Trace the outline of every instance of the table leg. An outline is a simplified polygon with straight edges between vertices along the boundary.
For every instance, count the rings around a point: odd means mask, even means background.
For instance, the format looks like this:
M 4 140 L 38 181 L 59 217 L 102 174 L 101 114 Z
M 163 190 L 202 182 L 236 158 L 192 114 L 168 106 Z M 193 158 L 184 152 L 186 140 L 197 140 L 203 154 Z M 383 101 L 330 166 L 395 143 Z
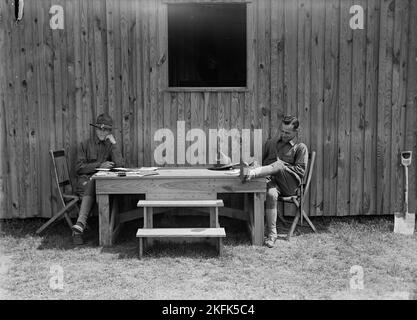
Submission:
M 96 197 L 98 205 L 99 217 L 99 242 L 100 246 L 106 246 L 111 245 L 110 221 L 110 206 L 109 195 L 97 195 Z
M 249 233 L 251 238 L 251 242 L 253 243 L 254 234 L 253 229 L 254 231 L 253 220 L 253 206 L 251 206 L 251 195 L 253 194 L 245 193 L 244 196 L 244 211 L 248 214 L 247 221 L 247 225 Z
M 110 237 L 111 241 L 110 245 L 113 245 L 120 229 L 120 218 L 119 211 L 118 198 L 117 196 L 113 196 L 111 201 L 111 205 L 110 228 Z
M 254 225 L 252 237 L 252 244 L 262 246 L 263 242 L 264 232 L 264 208 L 265 194 L 263 193 L 254 193 L 253 206 L 253 221 Z

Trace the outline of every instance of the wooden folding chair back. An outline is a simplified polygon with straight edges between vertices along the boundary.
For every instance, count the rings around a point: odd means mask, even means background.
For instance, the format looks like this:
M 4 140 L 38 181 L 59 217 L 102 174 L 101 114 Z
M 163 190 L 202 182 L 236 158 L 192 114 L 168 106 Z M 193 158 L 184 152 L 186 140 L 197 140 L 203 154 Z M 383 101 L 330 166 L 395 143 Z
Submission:
M 73 185 L 71 181 L 68 163 L 66 155 L 65 150 L 57 150 L 56 151 L 50 150 L 50 154 L 53 166 L 54 176 L 59 196 L 58 202 L 60 202 L 61 210 L 50 219 L 36 231 L 37 235 L 41 233 L 49 226 L 56 221 L 64 217 L 70 228 L 72 227 L 72 222 L 68 214 L 72 210 L 76 207 L 79 211 L 78 205 L 79 197 L 74 194 L 74 190 Z
M 300 195 L 301 199 L 301 203 L 303 202 L 304 198 L 304 197 L 308 192 L 309 189 L 315 163 L 316 153 L 317 152 L 313 151 L 309 154 L 309 159 L 308 164 L 306 170 L 307 171 L 304 177 L 302 185 L 300 186 L 301 188 L 301 193 Z
M 56 151 L 50 150 L 50 155 L 52 160 L 56 185 L 59 193 L 59 198 L 63 206 L 65 206 L 66 200 L 63 195 L 72 195 L 74 190 L 73 185 L 71 181 L 68 163 L 66 155 L 64 150 L 58 150 Z
M 305 200 L 305 196 L 306 196 L 309 190 L 313 172 L 315 163 L 316 153 L 317 152 L 313 151 L 309 154 L 309 159 L 305 174 L 296 196 L 280 197 L 279 200 L 284 202 L 293 203 L 297 207 L 297 211 L 289 232 L 287 236 L 287 240 L 291 240 L 290 239 L 294 231 L 299 219 L 301 218 L 301 224 L 304 217 L 314 232 L 317 232 L 314 226 L 303 209 Z

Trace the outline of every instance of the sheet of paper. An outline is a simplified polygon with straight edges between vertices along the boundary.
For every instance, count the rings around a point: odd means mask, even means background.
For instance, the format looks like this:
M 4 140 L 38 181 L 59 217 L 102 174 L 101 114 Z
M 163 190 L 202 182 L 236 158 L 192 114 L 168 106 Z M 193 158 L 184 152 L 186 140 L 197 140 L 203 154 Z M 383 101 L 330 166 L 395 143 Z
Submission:
M 116 171 L 131 172 L 152 172 L 157 170 L 159 168 L 157 167 L 147 167 L 135 168 L 131 168 L 117 167 L 112 169 Z
M 127 171 L 125 172 L 126 176 L 131 176 L 140 177 L 154 175 L 159 175 L 159 173 L 154 171 L 150 172 L 142 172 L 136 171 L 138 172 L 131 171 Z M 95 176 L 102 177 L 117 177 L 119 176 L 117 172 L 101 171 L 96 173 L 95 172 Z
M 117 173 L 108 171 L 100 171 L 96 173 L 95 172 L 95 176 L 117 176 Z
M 158 167 L 143 167 L 139 168 L 139 171 L 154 171 L 158 170 Z
M 232 169 L 234 170 L 225 171 L 224 173 L 228 175 L 238 176 L 240 173 L 240 169 Z
M 155 172 L 126 172 L 126 176 L 130 176 L 141 177 L 153 175 L 159 175 L 159 173 Z

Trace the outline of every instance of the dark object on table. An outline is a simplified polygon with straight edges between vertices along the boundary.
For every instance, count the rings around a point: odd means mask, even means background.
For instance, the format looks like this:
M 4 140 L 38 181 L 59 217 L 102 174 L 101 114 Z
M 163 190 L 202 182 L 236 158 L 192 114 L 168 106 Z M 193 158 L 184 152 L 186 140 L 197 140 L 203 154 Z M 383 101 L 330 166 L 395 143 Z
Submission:
M 239 164 L 237 163 L 233 164 L 216 164 L 212 167 L 208 168 L 208 170 L 228 170 L 233 169 L 234 165 L 235 166 Z
M 226 170 L 233 169 L 233 166 L 239 165 L 239 163 L 235 163 L 233 164 L 230 157 L 226 156 L 223 152 L 220 151 L 220 158 L 217 159 L 217 163 L 212 167 L 208 168 L 210 170 Z

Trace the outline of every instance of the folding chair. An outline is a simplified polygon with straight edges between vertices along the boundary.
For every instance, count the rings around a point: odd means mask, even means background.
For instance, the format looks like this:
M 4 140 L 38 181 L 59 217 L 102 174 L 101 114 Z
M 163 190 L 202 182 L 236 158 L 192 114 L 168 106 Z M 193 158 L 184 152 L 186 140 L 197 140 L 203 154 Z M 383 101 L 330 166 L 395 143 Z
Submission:
M 71 228 L 73 224 L 68 214 L 72 209 L 77 208 L 79 212 L 78 203 L 81 199 L 73 193 L 74 188 L 70 178 L 68 163 L 66 155 L 64 150 L 60 150 L 54 151 L 50 150 L 50 155 L 52 160 L 54 171 L 56 186 L 59 192 L 59 201 L 62 207 L 63 208 L 37 230 L 36 234 L 40 234 L 48 227 L 56 221 L 64 217 L 66 221 L 70 228 Z
M 301 218 L 301 226 L 304 217 L 314 232 L 317 232 L 315 227 L 307 215 L 303 208 L 304 203 L 305 201 L 305 197 L 308 192 L 310 184 L 315 162 L 316 152 L 312 151 L 309 158 L 309 163 L 307 166 L 307 171 L 305 175 L 302 183 L 297 191 L 297 195 L 284 197 L 279 197 L 278 200 L 287 203 L 292 203 L 297 207 L 297 211 L 286 239 L 289 241 L 294 232 L 297 225 L 299 219 Z

